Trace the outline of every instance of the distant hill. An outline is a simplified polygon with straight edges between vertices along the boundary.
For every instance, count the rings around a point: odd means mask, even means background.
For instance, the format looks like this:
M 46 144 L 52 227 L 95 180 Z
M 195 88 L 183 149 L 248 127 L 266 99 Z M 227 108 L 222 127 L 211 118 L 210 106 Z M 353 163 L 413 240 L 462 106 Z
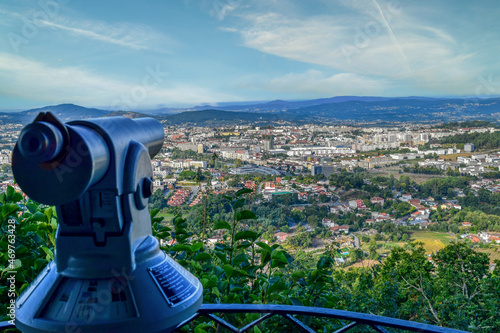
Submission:
M 162 118 L 161 117 L 157 117 L 143 113 L 128 111 L 114 111 L 105 115 L 104 117 L 108 117 L 121 116 L 132 119 L 148 117 L 158 118 Z
M 384 122 L 443 122 L 473 120 L 473 119 L 494 121 L 498 122 L 500 119 L 500 98 L 482 99 L 441 99 L 423 98 L 409 99 L 403 98 L 369 102 L 365 101 L 350 101 L 339 103 L 330 103 L 294 109 L 287 111 L 291 114 L 299 115 L 305 118 L 312 119 L 327 119 L 343 121 L 364 122 L 373 122 L 377 123 Z
M 200 105 L 188 108 L 180 109 L 165 108 L 154 110 L 149 110 L 144 112 L 151 114 L 172 114 L 173 112 L 194 111 L 209 110 L 207 109 L 230 111 L 259 112 L 267 113 L 268 112 L 278 112 L 305 107 L 330 103 L 340 103 L 348 101 L 383 101 L 388 100 L 391 98 L 383 97 L 347 96 L 339 96 L 337 97 L 325 98 L 309 100 L 295 101 L 276 100 L 267 102 L 241 102 L 232 104 L 230 103 L 221 103 L 215 106 L 211 105 Z
M 376 102 L 389 100 L 390 98 L 383 97 L 347 96 L 340 96 L 336 97 L 308 100 L 300 101 L 288 101 L 278 100 L 272 101 L 267 103 L 254 106 L 255 107 L 266 108 L 270 108 L 286 110 L 295 109 L 312 106 L 325 104 L 336 103 L 341 103 L 351 101 Z
M 163 107 L 162 108 L 156 109 L 148 109 L 140 110 L 136 111 L 138 112 L 151 115 L 160 115 L 175 114 L 184 111 L 184 109 L 175 108 Z
M 40 112 L 51 112 L 59 119 L 64 122 L 80 119 L 96 118 L 104 116 L 111 112 L 93 108 L 88 108 L 72 104 L 59 104 L 61 105 L 49 106 L 15 113 L 15 112 L 4 113 L 0 115 L 0 121 L 7 122 L 14 122 L 26 124 L 32 122 Z
M 216 124 L 231 123 L 237 124 L 244 122 L 250 122 L 257 123 L 261 122 L 288 121 L 300 121 L 302 117 L 283 113 L 264 113 L 238 112 L 215 110 L 203 110 L 201 111 L 188 111 L 172 115 L 164 116 L 166 126 L 167 125 L 175 125 L 188 123 L 195 125 L 203 125 L 207 126 Z
M 218 121 L 225 120 L 229 121 L 241 116 L 241 120 L 249 121 L 257 119 L 254 114 L 259 113 L 259 119 L 267 121 L 285 120 L 294 121 L 298 120 L 312 122 L 330 121 L 375 123 L 389 125 L 395 122 L 424 122 L 429 123 L 472 120 L 500 121 L 500 98 L 481 99 L 473 98 L 445 98 L 411 97 L 390 98 L 382 97 L 369 97 L 341 96 L 330 98 L 289 102 L 281 100 L 277 100 L 265 103 L 252 105 L 239 105 L 234 107 L 245 111 L 228 111 L 230 113 L 224 113 L 219 108 L 211 109 L 212 115 L 216 109 L 222 112 L 218 114 Z M 198 115 L 206 115 L 195 113 L 201 111 L 187 111 L 177 118 L 172 116 L 175 121 L 205 122 L 209 119 L 202 120 Z M 267 117 L 271 115 L 277 115 L 277 118 Z M 223 108 L 233 108 L 233 106 L 226 106 Z M 188 113 L 193 113 L 192 118 Z
M 483 120 L 500 123 L 500 98 L 479 99 L 475 98 L 447 98 L 403 97 L 399 98 L 373 97 L 342 96 L 337 97 L 300 101 L 291 101 L 277 100 L 264 103 L 227 105 L 221 107 L 230 110 L 221 110 L 217 108 L 211 108 L 200 110 L 195 109 L 208 106 L 198 106 L 182 112 L 167 108 L 157 110 L 140 112 L 122 111 L 110 111 L 92 108 L 87 108 L 72 104 L 64 104 L 51 106 L 19 112 L 6 112 L 0 113 L 0 123 L 21 123 L 25 124 L 31 122 L 39 112 L 52 112 L 63 122 L 71 120 L 93 118 L 108 116 L 122 116 L 133 118 L 152 116 L 169 124 L 176 125 L 186 123 L 204 126 L 214 126 L 222 124 L 254 123 L 258 124 L 282 122 L 329 122 L 370 123 L 382 125 L 390 125 L 396 122 L 423 122 L 432 124 L 461 121 Z

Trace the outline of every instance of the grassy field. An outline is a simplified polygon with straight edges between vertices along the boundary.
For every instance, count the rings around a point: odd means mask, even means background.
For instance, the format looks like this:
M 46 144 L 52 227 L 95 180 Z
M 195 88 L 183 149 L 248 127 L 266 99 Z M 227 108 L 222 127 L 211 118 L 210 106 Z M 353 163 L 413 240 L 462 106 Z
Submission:
M 381 263 L 377 260 L 364 260 L 360 262 L 357 262 L 349 266 L 350 267 L 360 267 L 365 268 L 372 267 Z
M 424 243 L 424 248 L 428 254 L 433 253 L 443 248 L 451 242 L 451 241 L 456 240 L 456 237 L 452 235 L 444 233 L 433 232 L 421 231 L 415 231 L 411 233 L 410 238 L 412 241 L 416 241 Z
M 437 251 L 443 248 L 451 242 L 457 240 L 455 236 L 445 233 L 422 231 L 413 231 L 410 235 L 410 239 L 413 243 L 416 241 L 424 243 L 424 248 L 427 254 L 435 253 Z M 379 247 L 377 251 L 379 255 L 385 256 L 389 255 L 391 248 L 398 246 L 403 247 L 405 243 L 403 242 L 386 242 L 382 241 L 377 243 Z M 476 246 L 474 247 L 474 251 L 488 254 L 491 263 L 495 260 L 500 260 L 500 247 L 498 245 L 488 249 L 480 248 Z M 361 248 L 366 252 L 370 251 L 368 243 L 361 243 Z
M 173 219 L 175 215 L 173 214 L 169 214 L 163 211 L 160 211 L 157 215 L 159 218 L 160 216 L 164 218 L 164 222 L 171 222 Z
M 196 182 L 183 181 L 179 181 L 177 184 L 181 186 L 197 186 L 200 185 Z
M 489 255 L 490 261 L 491 262 L 493 262 L 495 260 L 500 260 L 500 247 L 496 246 L 496 248 L 492 249 L 487 249 L 475 248 L 473 249 L 477 252 L 486 253 Z
M 467 153 L 463 152 L 461 153 L 455 154 L 439 155 L 439 159 L 440 158 L 447 160 L 451 160 L 455 162 L 456 162 L 457 157 L 462 156 L 469 157 L 473 154 L 471 153 Z
M 443 248 L 451 242 L 451 241 L 456 240 L 455 236 L 444 233 L 421 231 L 413 231 L 410 235 L 410 239 L 412 242 L 416 241 L 424 243 L 424 248 L 428 254 L 432 253 Z M 391 249 L 398 246 L 403 247 L 406 242 L 388 242 L 380 241 L 382 242 L 377 242 L 379 246 L 377 252 L 382 255 L 388 255 L 391 251 Z M 368 243 L 362 243 L 361 247 L 364 251 L 368 251 L 369 249 Z
M 393 175 L 395 178 L 399 180 L 402 175 L 410 177 L 410 179 L 414 180 L 417 184 L 421 184 L 431 179 L 436 178 L 443 178 L 447 176 L 445 175 L 437 175 L 417 174 L 407 173 L 399 174 L 398 171 L 390 171 L 382 169 L 383 170 L 374 172 L 374 174 L 378 174 L 385 177 L 390 177 L 388 176 Z
M 378 247 L 377 252 L 380 255 L 384 256 L 388 256 L 390 253 L 392 248 L 397 247 L 403 247 L 405 243 L 406 242 L 390 242 L 381 241 L 377 242 Z M 361 245 L 361 249 L 366 252 L 369 252 L 369 244 L 367 243 L 363 243 L 362 241 Z

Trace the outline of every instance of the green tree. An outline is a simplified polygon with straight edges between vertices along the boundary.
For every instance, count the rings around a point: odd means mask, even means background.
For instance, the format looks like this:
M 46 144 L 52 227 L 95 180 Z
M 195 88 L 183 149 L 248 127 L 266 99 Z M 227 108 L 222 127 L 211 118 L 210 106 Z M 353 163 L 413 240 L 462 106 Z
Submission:
M 17 192 L 9 185 L 5 193 L 0 193 L 0 220 L 1 224 L 0 241 L 0 269 L 2 279 L 15 275 L 15 290 L 16 298 L 28 286 L 48 263 L 54 259 L 55 236 L 58 223 L 54 207 L 49 207 L 30 201 L 25 201 L 20 193 Z M 0 321 L 11 320 L 6 316 L 7 312 L 7 306 L 10 302 L 9 289 L 6 283 L 0 287 Z
M 310 215 L 312 216 L 308 216 L 307 219 L 308 224 L 313 227 L 317 227 L 321 225 L 320 224 L 321 219 L 316 215 Z
M 491 192 L 483 188 L 482 188 L 478 190 L 478 198 L 480 202 L 485 203 L 490 203 L 490 198 Z
M 179 180 L 195 180 L 197 176 L 197 174 L 195 171 L 189 170 L 185 170 L 181 172 L 178 177 Z
M 359 260 L 363 259 L 364 255 L 363 251 L 360 249 L 352 249 L 349 254 L 350 258 L 352 262 L 355 262 Z
M 393 249 L 388 257 L 383 263 L 381 273 L 381 279 L 384 281 L 393 281 L 399 285 L 399 293 L 393 296 L 398 298 L 397 300 L 404 312 L 403 315 L 407 318 L 413 316 L 417 313 L 422 314 L 436 324 L 441 325 L 442 321 L 436 308 L 436 302 L 434 298 L 436 291 L 436 287 L 432 282 L 433 265 L 427 259 L 422 243 L 417 243 L 413 244 L 409 244 L 404 248 L 398 247 Z
M 440 317 L 444 321 L 449 323 L 453 322 L 455 326 L 464 329 L 468 329 L 470 318 L 478 315 L 481 311 L 481 307 L 483 292 L 482 283 L 488 274 L 489 259 L 485 253 L 479 253 L 474 251 L 466 244 L 457 242 L 449 245 L 432 256 L 437 266 L 435 283 L 438 288 L 439 292 L 435 299 L 440 305 L 438 310 Z
M 241 183 L 238 177 L 236 177 L 232 179 L 227 182 L 227 185 L 230 187 L 238 187 L 236 186 L 241 185 Z
M 163 193 L 162 189 L 157 189 L 151 196 L 149 200 L 149 207 L 152 209 L 156 209 L 160 210 L 167 207 L 168 205 L 168 201 Z
M 318 197 L 319 202 L 324 203 L 329 201 L 329 198 L 325 195 L 327 194 L 320 194 Z

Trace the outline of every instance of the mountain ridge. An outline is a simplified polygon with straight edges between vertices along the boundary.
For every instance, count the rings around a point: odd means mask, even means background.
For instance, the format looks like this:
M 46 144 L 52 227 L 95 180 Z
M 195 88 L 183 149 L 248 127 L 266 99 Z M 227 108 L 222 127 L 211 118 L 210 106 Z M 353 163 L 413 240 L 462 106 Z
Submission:
M 132 118 L 150 116 L 174 124 L 187 123 L 203 125 L 208 124 L 234 123 L 238 121 L 276 122 L 283 121 L 304 122 L 308 121 L 313 122 L 323 121 L 327 122 L 372 123 L 415 122 L 444 122 L 470 120 L 500 121 L 500 97 L 483 99 L 471 98 L 439 98 L 414 96 L 394 98 L 374 97 L 339 96 L 335 97 L 301 101 L 290 101 L 278 100 L 252 105 L 239 105 L 240 110 L 235 110 L 230 106 L 223 106 L 231 110 L 222 110 L 218 108 L 210 108 L 196 111 L 196 106 L 187 110 L 174 112 L 161 112 L 170 108 L 163 108 L 156 110 L 140 111 L 113 111 L 94 108 L 90 108 L 68 103 L 37 108 L 19 112 L 0 112 L 0 123 L 16 122 L 25 124 L 31 122 L 39 112 L 51 112 L 62 121 L 120 115 Z

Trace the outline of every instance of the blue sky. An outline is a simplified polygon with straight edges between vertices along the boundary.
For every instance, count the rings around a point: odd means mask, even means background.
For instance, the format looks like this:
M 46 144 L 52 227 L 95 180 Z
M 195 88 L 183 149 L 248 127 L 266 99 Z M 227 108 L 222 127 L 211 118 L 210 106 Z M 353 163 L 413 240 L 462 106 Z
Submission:
M 140 1 L 106 0 L 5 0 L 0 5 L 0 109 L 28 108 L 63 103 L 73 103 L 89 107 L 132 110 L 236 101 L 285 99 L 290 100 L 350 95 L 369 96 L 475 96 L 484 97 L 500 95 L 500 19 L 500 5 L 499 1 L 369 0 L 216 0 Z

